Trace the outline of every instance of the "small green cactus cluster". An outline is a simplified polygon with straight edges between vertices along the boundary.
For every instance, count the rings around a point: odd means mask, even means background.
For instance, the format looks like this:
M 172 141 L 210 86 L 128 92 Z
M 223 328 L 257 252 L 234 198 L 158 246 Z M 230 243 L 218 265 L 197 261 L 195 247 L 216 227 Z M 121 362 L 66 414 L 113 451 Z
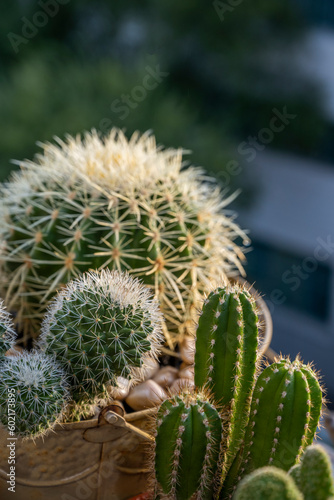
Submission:
M 262 500 L 331 500 L 334 496 L 334 484 L 330 459 L 322 447 L 317 444 L 307 447 L 301 459 L 300 463 L 292 467 L 288 473 L 274 466 L 269 466 L 257 469 L 242 480 L 238 486 L 235 494 L 233 500 L 251 500 L 255 499 Z
M 227 499 L 232 498 L 238 484 L 245 475 L 266 465 L 276 466 L 286 471 L 296 464 L 306 447 L 312 443 L 319 421 L 323 396 L 317 376 L 311 365 L 305 365 L 297 358 L 293 363 L 289 359 L 281 358 L 260 373 L 258 363 L 259 321 L 254 298 L 245 288 L 237 285 L 218 288 L 210 294 L 204 303 L 198 322 L 195 359 L 195 382 L 196 390 L 210 391 L 217 408 L 223 418 L 222 440 L 220 444 L 220 454 L 213 477 L 221 476 L 219 488 L 212 487 L 214 498 Z M 159 462 L 156 461 L 156 476 L 160 485 L 163 472 L 159 469 L 162 462 L 161 456 Z M 194 435 L 184 435 L 193 446 L 195 441 Z M 176 493 L 172 498 L 180 499 Z M 169 417 L 159 416 L 163 420 Z M 166 462 L 170 458 L 165 456 Z M 188 474 L 184 468 L 184 475 Z
M 292 478 L 285 472 L 283 470 L 273 466 L 273 467 L 268 466 L 258 469 L 247 476 L 241 481 L 233 498 L 235 500 L 303 500 L 303 496 L 299 491 Z
M 155 448 L 155 460 L 156 476 L 164 495 L 171 499 L 176 498 L 182 500 L 187 500 L 194 495 L 198 499 L 210 499 L 212 494 L 211 490 L 220 450 L 220 443 L 222 435 L 222 425 L 221 416 L 206 393 L 193 393 L 185 391 L 181 394 L 163 402 L 159 409 L 157 417 L 157 428 Z
M 66 367 L 72 378 L 72 396 L 77 402 L 84 395 L 91 397 L 105 395 L 107 385 L 116 386 L 118 375 L 133 380 L 141 380 L 148 359 L 156 358 L 162 341 L 162 320 L 157 301 L 151 298 L 151 292 L 137 280 L 117 271 L 104 270 L 99 273 L 91 272 L 69 283 L 52 302 L 43 323 L 39 345 L 48 354 L 55 355 L 57 360 Z
M 212 279 L 221 278 L 236 272 L 242 272 L 243 253 L 235 241 L 240 235 L 246 244 L 247 239 L 229 214 L 222 212 L 231 199 L 224 199 L 221 192 L 198 167 L 183 169 L 182 151 L 157 147 L 153 136 L 134 134 L 129 142 L 120 130 L 114 129 L 102 140 L 96 132 L 86 133 L 83 139 L 68 137 L 66 143 L 57 138 L 57 144 L 43 144 L 43 154 L 37 155 L 35 162 L 19 162 L 22 171 L 13 174 L 9 182 L 2 185 L 0 204 L 0 236 L 1 248 L 0 265 L 7 308 L 16 311 L 16 320 L 20 327 L 35 336 L 50 299 L 62 285 L 88 270 L 106 268 L 124 270 L 141 279 L 153 290 L 158 299 L 166 320 L 165 334 L 172 346 L 174 335 L 188 328 L 203 293 L 208 290 Z
M 11 436 L 15 435 L 23 437 L 36 437 L 51 429 L 62 420 L 69 398 L 69 384 L 67 375 L 62 367 L 51 357 L 37 351 L 22 353 L 16 356 L 10 356 L 1 362 L 0 367 L 0 421 L 8 430 Z
M 324 450 L 320 445 L 314 445 L 308 447 L 302 457 L 300 463 L 294 466 L 289 472 L 300 490 L 303 494 L 304 500 L 328 500 L 334 496 L 334 484 L 330 459 Z
M 14 405 L 16 414 L 15 431 L 16 435 L 34 437 L 45 432 L 62 420 L 74 420 L 91 414 L 92 407 L 97 400 L 102 399 L 111 400 L 113 393 L 113 388 L 117 388 L 117 376 L 125 377 L 133 383 L 142 380 L 149 360 L 157 357 L 162 340 L 162 317 L 156 300 L 151 298 L 151 292 L 136 279 L 117 271 L 104 270 L 99 273 L 91 272 L 71 282 L 59 293 L 50 306 L 43 324 L 43 331 L 34 351 L 21 353 L 7 357 L 0 362 L 0 421 L 5 427 L 9 425 L 8 405 Z M 9 318 L 4 312 L 4 321 L 0 328 L 8 330 Z

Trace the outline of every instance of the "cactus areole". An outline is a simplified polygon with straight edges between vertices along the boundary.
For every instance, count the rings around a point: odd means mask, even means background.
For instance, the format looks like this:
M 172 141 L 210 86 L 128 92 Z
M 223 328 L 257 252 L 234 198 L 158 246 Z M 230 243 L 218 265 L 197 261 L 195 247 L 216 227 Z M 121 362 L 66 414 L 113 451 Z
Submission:
M 0 206 L 0 258 L 7 305 L 11 310 L 16 310 L 18 322 L 25 325 L 27 330 L 36 330 L 49 300 L 60 286 L 87 270 L 106 268 L 124 270 L 141 279 L 152 289 L 158 298 L 169 328 L 165 333 L 172 344 L 168 332 L 183 331 L 195 314 L 199 296 L 208 289 L 211 279 L 224 278 L 237 270 L 242 271 L 241 261 L 244 256 L 234 240 L 240 235 L 246 243 L 247 237 L 223 210 L 230 200 L 224 199 L 218 187 L 209 182 L 200 168 L 183 169 L 182 150 L 164 149 L 157 147 L 153 136 L 136 134 L 128 141 L 120 130 L 114 129 L 104 140 L 100 139 L 96 132 L 88 133 L 81 139 L 68 137 L 65 143 L 57 138 L 57 145 L 43 144 L 43 154 L 37 155 L 34 162 L 20 162 L 21 172 L 13 174 L 9 182 L 2 184 Z

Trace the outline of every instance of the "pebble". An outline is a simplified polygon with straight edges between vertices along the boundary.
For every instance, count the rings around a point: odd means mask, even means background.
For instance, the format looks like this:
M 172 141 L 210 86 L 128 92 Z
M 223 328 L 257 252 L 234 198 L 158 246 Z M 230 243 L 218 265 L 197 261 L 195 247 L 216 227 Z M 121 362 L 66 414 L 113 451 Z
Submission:
M 169 366 L 163 366 L 157 373 L 154 377 L 153 380 L 160 386 L 164 388 L 171 386 L 174 381 L 178 378 L 178 371 L 175 367 Z
M 131 385 L 130 381 L 125 378 L 121 377 L 117 377 L 117 387 L 111 387 L 110 390 L 110 394 L 112 398 L 121 401 L 127 398 L 128 395 L 130 390 Z
M 193 381 L 194 381 L 194 366 L 189 366 L 188 364 L 188 366 L 184 368 L 179 371 L 179 375 L 180 379 L 187 379 Z
M 145 362 L 145 366 L 143 369 L 143 380 L 147 380 L 152 378 L 156 375 L 159 370 L 159 362 L 152 358 L 148 358 Z
M 190 365 L 194 363 L 195 359 L 195 344 L 196 340 L 194 337 L 186 336 L 185 336 L 179 345 L 180 353 L 182 359 L 185 363 L 190 364 Z
M 134 387 L 133 387 L 125 401 L 131 408 L 137 411 L 143 410 L 149 408 L 160 405 L 164 400 L 168 397 L 166 392 L 162 388 L 162 387 L 152 380 L 148 380 L 144 382 Z
M 193 381 L 185 378 L 181 379 L 177 379 L 172 385 L 169 390 L 170 390 L 171 395 L 177 394 L 182 391 L 187 390 L 193 391 L 195 386 Z

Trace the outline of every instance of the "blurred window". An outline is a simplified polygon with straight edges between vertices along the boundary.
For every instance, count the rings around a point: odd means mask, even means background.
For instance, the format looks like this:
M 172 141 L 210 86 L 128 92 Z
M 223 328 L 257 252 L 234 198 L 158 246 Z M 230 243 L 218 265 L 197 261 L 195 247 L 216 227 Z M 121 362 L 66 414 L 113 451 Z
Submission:
M 246 267 L 247 279 L 251 283 L 255 282 L 255 288 L 265 295 L 265 299 L 276 306 L 280 304 L 298 310 L 326 322 L 329 318 L 329 310 L 331 287 L 331 268 L 325 264 L 317 261 L 314 256 L 303 256 L 294 254 L 282 249 L 257 241 L 252 241 L 253 251 L 246 255 L 248 263 Z
M 333 0 L 293 0 L 305 13 L 308 20 L 311 24 L 321 25 L 334 27 L 334 4 Z

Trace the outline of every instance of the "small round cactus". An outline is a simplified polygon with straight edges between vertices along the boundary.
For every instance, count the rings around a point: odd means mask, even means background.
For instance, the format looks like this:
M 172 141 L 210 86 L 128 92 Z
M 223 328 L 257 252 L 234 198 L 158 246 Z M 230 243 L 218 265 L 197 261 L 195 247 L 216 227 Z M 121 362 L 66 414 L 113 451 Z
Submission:
M 237 500 L 303 500 L 303 496 L 298 490 L 294 482 L 287 473 L 275 467 L 265 467 L 255 471 L 241 481 L 233 498 Z
M 14 329 L 13 321 L 11 316 L 6 309 L 2 300 L 0 300 L 0 361 L 4 357 L 7 351 L 14 347 L 17 335 Z
M 155 470 L 158 487 L 168 499 L 185 500 L 192 498 L 203 500 L 212 498 L 212 483 L 218 467 L 220 447 L 220 443 L 222 436 L 222 419 L 206 393 L 185 391 L 162 403 L 159 409 L 156 419 L 156 426 L 157 432 L 155 450 Z
M 54 358 L 38 351 L 24 352 L 18 356 L 5 358 L 0 367 L 0 422 L 7 427 L 11 435 L 22 437 L 37 437 L 44 434 L 62 420 L 69 397 L 69 387 L 68 378 L 64 370 Z
M 140 380 L 145 369 L 146 361 L 157 356 L 162 340 L 161 328 L 162 318 L 157 301 L 151 297 L 151 292 L 138 280 L 118 271 L 104 270 L 100 272 L 90 272 L 71 282 L 59 293 L 50 306 L 42 326 L 42 332 L 39 345 L 47 354 L 54 354 L 60 363 L 67 368 L 72 378 L 72 387 L 73 398 L 77 401 L 86 395 L 90 397 L 103 396 L 108 385 L 117 386 L 117 377 L 122 376 L 134 381 Z
M 240 236 L 247 243 L 247 238 L 234 221 L 234 216 L 223 211 L 231 199 L 224 199 L 220 190 L 199 168 L 183 168 L 182 150 L 164 149 L 156 146 L 154 136 L 134 134 L 129 142 L 120 130 L 114 129 L 103 140 L 94 132 L 57 142 L 43 145 L 43 154 L 38 155 L 34 162 L 20 162 L 21 172 L 12 174 L 10 181 L 1 186 L 0 212 L 0 262 L 7 307 L 17 312 L 17 322 L 29 332 L 36 333 L 49 300 L 63 284 L 89 270 L 106 268 L 124 270 L 141 279 L 154 290 L 167 321 L 165 334 L 172 345 L 174 336 L 188 327 L 194 317 L 202 293 L 208 290 L 212 279 L 242 272 L 243 253 L 235 241 Z
M 295 480 L 298 487 L 302 492 L 305 500 L 328 500 L 328 498 L 334 496 L 334 486 L 332 474 L 332 469 L 330 459 L 322 447 L 318 445 L 313 445 L 308 447 L 307 447 L 301 459 L 301 463 L 297 466 L 299 470 L 298 470 L 296 478 L 296 470 L 289 472 Z

